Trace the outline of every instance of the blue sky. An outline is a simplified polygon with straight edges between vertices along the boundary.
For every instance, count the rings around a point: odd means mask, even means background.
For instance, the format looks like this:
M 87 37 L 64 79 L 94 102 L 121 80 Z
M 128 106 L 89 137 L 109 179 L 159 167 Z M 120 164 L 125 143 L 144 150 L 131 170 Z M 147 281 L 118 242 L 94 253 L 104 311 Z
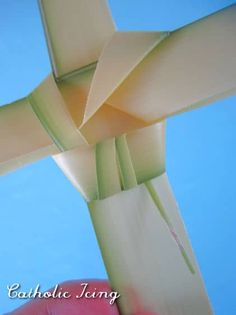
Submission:
M 230 315 L 236 312 L 236 278 L 235 274 L 236 254 L 235 249 L 236 231 L 235 227 L 236 219 L 236 187 L 235 183 L 236 171 L 235 163 L 236 149 L 235 145 L 236 125 L 236 97 L 231 97 L 200 109 L 171 118 L 167 124 L 167 171 L 181 210 L 194 249 L 197 256 L 216 315 Z M 9 300 L 6 295 L 6 284 L 20 281 L 25 289 L 39 283 L 45 289 L 60 281 L 77 278 L 105 278 L 106 274 L 85 203 L 77 192 L 49 157 L 0 178 L 0 196 L 1 200 L 0 223 L 0 313 L 8 311 L 19 305 L 19 301 Z M 1 71 L 0 82 L 0 105 L 4 104 L 26 95 L 51 71 L 36 0 L 0 0 L 0 67 Z M 109 0 L 111 10 L 119 30 L 171 30 L 182 26 L 228 5 L 235 1 L 217 0 L 194 1 L 124 0 Z

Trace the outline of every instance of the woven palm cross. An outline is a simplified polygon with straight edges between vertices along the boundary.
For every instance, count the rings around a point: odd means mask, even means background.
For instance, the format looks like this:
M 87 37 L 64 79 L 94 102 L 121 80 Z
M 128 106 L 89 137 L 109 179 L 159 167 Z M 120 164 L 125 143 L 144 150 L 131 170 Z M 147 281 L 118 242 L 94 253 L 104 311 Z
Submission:
M 0 108 L 0 174 L 4 173 L 51 154 L 58 165 L 87 201 L 88 205 L 111 283 L 122 295 L 119 304 L 122 314 L 131 314 L 142 309 L 169 315 L 206 315 L 212 313 L 196 261 L 183 226 L 174 197 L 171 191 L 165 169 L 165 118 L 200 106 L 236 93 L 236 6 L 232 6 L 174 32 L 120 32 L 116 31 L 105 0 L 41 0 L 40 6 L 53 72 L 29 96 Z

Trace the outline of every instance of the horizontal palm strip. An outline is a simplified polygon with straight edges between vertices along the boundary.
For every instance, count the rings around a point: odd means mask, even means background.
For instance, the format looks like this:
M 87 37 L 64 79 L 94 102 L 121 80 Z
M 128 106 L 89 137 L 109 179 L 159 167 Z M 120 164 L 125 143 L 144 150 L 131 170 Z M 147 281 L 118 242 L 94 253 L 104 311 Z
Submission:
M 63 152 L 67 150 L 67 149 L 60 140 L 57 136 L 56 133 L 51 127 L 49 122 L 47 118 L 44 114 L 40 109 L 36 102 L 34 100 L 31 94 L 28 98 L 30 104 L 33 111 L 41 123 L 47 133 L 59 150 L 59 151 Z

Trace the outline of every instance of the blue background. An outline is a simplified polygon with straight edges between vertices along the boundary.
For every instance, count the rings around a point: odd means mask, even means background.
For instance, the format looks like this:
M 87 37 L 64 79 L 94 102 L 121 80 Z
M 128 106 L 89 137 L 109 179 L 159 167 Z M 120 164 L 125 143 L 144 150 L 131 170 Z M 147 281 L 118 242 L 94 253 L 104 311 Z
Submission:
M 167 129 L 167 170 L 205 280 L 206 284 L 216 315 L 227 315 L 236 314 L 236 278 L 235 274 L 236 254 L 235 250 L 236 222 L 236 187 L 235 183 L 236 171 L 235 161 L 236 151 L 235 145 L 236 125 L 236 97 L 232 97 L 203 108 L 179 115 L 168 120 Z M 7 299 L 6 285 L 15 282 L 21 282 L 25 290 L 40 283 L 44 290 L 61 281 L 78 278 L 105 278 L 106 274 L 85 203 L 80 196 L 49 157 L 0 178 L 0 313 L 12 310 L 22 302 Z M 0 0 L 0 104 L 4 104 L 26 95 L 51 71 L 36 0 Z M 173 30 L 235 2 L 223 0 L 187 0 L 183 1 L 151 0 L 140 1 L 130 0 L 109 0 L 111 10 L 119 30 Z

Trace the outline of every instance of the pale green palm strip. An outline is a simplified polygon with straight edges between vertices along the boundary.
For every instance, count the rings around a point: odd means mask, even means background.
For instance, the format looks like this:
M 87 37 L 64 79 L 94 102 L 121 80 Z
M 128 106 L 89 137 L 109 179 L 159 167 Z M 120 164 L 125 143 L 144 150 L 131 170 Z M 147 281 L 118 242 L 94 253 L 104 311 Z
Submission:
M 97 183 L 98 189 L 98 195 L 99 199 L 103 199 L 121 191 L 119 171 L 118 168 L 116 156 L 115 139 L 114 138 L 106 140 L 96 144 L 95 154 L 96 160 Z
M 124 134 L 116 139 L 116 147 L 119 163 L 121 175 L 122 182 L 124 189 L 129 189 L 138 185 L 130 154 L 125 134 Z M 153 201 L 160 213 L 163 219 L 167 225 L 169 230 L 177 245 L 185 262 L 189 268 L 190 272 L 194 274 L 195 272 L 194 268 L 184 248 L 175 232 L 173 227 L 169 219 L 165 209 L 151 181 L 146 181 L 145 185 Z
M 114 153 L 113 143 L 114 139 L 109 139 L 111 140 L 106 140 L 96 145 L 96 158 L 97 172 L 99 199 L 105 198 L 117 192 L 117 180 L 118 182 L 117 166 L 115 162 Z M 125 190 L 130 189 L 138 185 L 135 172 L 125 134 L 115 139 L 116 152 L 118 157 L 119 169 L 121 177 L 123 187 Z M 194 274 L 195 270 L 182 244 L 174 230 L 174 229 L 169 219 L 165 209 L 151 181 L 144 182 L 146 188 L 150 195 L 155 205 L 159 211 L 178 247 L 183 258 L 191 273 Z M 115 178 L 111 177 L 115 174 Z
M 117 138 L 116 139 L 116 147 L 118 159 L 120 170 L 121 179 L 123 187 L 126 190 L 130 189 L 138 185 L 135 172 L 129 150 L 125 134 L 124 134 Z
M 148 181 L 144 183 L 154 203 L 158 209 L 163 219 L 166 223 L 170 231 L 170 232 L 178 246 L 178 247 L 180 250 L 181 254 L 191 273 L 195 274 L 195 270 L 186 252 L 177 235 L 175 232 L 173 227 L 170 221 L 163 205 L 151 181 Z
M 56 134 L 53 130 L 50 125 L 50 123 L 43 113 L 40 109 L 36 102 L 34 100 L 31 94 L 28 98 L 30 104 L 33 111 L 39 120 L 53 142 L 61 152 L 66 151 L 67 148 L 65 147 L 59 139 Z

